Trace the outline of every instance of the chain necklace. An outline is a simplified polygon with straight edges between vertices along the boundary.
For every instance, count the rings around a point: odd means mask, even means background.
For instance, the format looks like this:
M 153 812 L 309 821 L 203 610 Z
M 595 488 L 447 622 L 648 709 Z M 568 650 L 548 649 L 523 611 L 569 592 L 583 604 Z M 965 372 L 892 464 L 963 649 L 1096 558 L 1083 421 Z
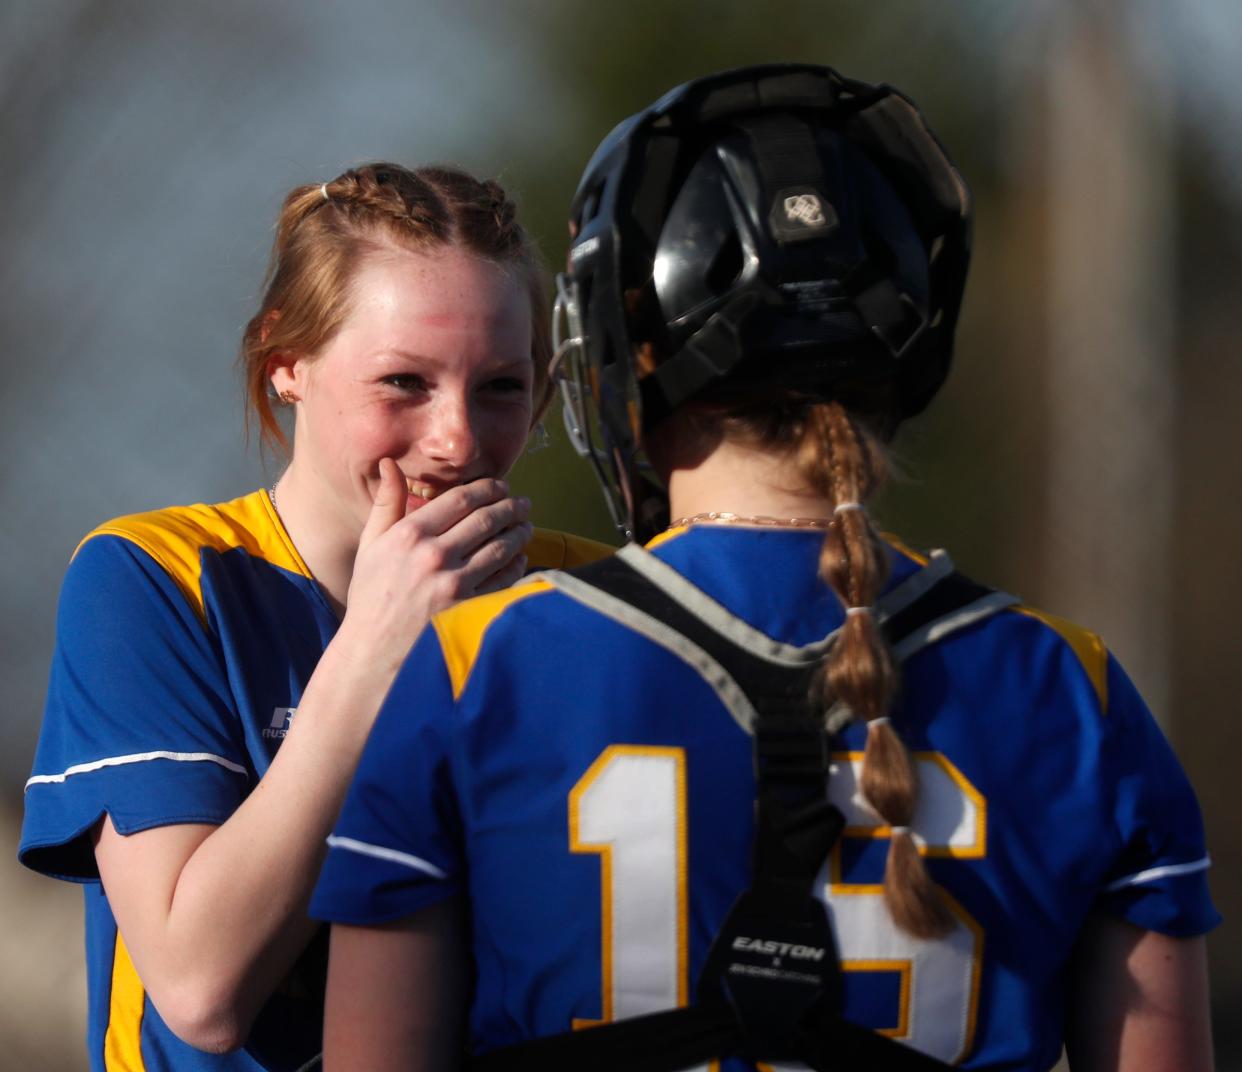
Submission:
M 741 515 L 725 511 L 709 511 L 678 518 L 671 523 L 670 528 L 680 527 L 698 523 L 733 524 L 775 527 L 827 529 L 835 523 L 834 518 L 805 518 L 801 517 L 783 518 L 761 515 Z

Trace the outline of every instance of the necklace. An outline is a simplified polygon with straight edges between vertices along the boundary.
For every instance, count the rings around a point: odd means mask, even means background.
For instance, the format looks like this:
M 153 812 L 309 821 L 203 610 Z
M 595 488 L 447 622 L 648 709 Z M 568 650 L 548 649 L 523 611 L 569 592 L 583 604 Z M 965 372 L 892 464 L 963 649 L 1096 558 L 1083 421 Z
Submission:
M 273 508 L 279 513 L 276 500 L 276 489 L 278 480 L 272 484 L 268 490 L 269 499 Z
M 669 527 L 673 528 L 698 523 L 734 524 L 776 527 L 828 529 L 834 523 L 834 518 L 805 518 L 801 517 L 783 518 L 760 515 L 741 515 L 725 511 L 708 511 L 679 518 L 673 521 Z

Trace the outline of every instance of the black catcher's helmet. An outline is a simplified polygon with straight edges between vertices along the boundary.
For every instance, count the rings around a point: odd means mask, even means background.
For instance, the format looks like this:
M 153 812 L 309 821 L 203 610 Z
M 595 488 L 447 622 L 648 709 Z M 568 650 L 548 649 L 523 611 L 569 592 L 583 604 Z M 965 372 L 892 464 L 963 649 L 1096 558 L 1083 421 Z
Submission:
M 828 67 L 790 64 L 750 67 L 713 75 L 682 85 L 611 131 L 588 164 L 573 201 L 568 271 L 557 278 L 554 370 L 560 379 L 570 437 L 598 471 L 617 525 L 628 538 L 643 538 L 661 526 L 665 498 L 638 466 L 642 432 L 690 399 L 713 397 L 726 387 L 738 399 L 753 385 L 784 387 L 809 399 L 838 399 L 887 430 L 923 409 L 947 376 L 969 255 L 971 202 L 968 189 L 913 102 L 891 87 L 846 79 Z

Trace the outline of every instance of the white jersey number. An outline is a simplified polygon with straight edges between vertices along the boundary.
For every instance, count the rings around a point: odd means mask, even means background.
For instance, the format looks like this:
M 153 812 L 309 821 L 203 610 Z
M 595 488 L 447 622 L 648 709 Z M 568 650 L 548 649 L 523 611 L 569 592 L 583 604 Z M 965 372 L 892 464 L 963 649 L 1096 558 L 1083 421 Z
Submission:
M 576 1021 L 575 1026 L 627 1018 L 686 1004 L 689 990 L 688 956 L 685 756 L 682 748 L 614 745 L 604 751 L 576 784 L 569 797 L 570 850 L 599 855 L 601 874 L 601 1021 Z M 946 938 L 931 942 L 914 939 L 895 927 L 886 909 L 880 885 L 842 882 L 839 846 L 824 867 L 821 887 L 846 971 L 894 973 L 897 996 L 890 1020 L 876 1029 L 950 1063 L 966 1054 L 975 1026 L 982 933 L 976 922 L 949 898 L 959 924 Z M 913 829 L 921 852 L 930 856 L 980 858 L 986 852 L 986 808 L 981 796 L 947 759 L 935 752 L 915 755 L 920 789 Z M 845 838 L 887 838 L 890 833 L 856 794 L 862 753 L 835 753 L 829 796 L 846 816 Z

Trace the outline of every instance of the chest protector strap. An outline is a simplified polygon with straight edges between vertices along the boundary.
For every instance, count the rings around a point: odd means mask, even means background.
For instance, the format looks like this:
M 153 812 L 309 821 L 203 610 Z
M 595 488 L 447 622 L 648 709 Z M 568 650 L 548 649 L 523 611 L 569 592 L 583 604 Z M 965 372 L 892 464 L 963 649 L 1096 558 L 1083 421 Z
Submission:
M 755 742 L 756 814 L 751 886 L 739 895 L 709 950 L 692 1005 L 500 1048 L 468 1061 L 470 1072 L 508 1072 L 531 1068 L 552 1072 L 589 1068 L 603 1072 L 671 1072 L 732 1055 L 755 1061 L 800 1061 L 816 1070 L 882 1067 L 897 1072 L 945 1069 L 948 1065 L 842 1018 L 843 991 L 839 956 L 823 902 L 814 893 L 815 880 L 845 823 L 839 810 L 828 801 L 829 733 L 849 719 L 849 712 L 831 711 L 827 720 L 811 711 L 807 701 L 813 677 L 837 635 L 798 649 L 757 632 L 655 557 L 632 544 L 614 556 L 570 573 L 543 574 L 557 589 L 671 650 L 700 673 Z M 890 591 L 876 606 L 877 619 L 899 659 L 923 647 L 1016 601 L 1013 597 L 982 587 L 955 572 L 946 555 L 936 554 L 929 565 Z

